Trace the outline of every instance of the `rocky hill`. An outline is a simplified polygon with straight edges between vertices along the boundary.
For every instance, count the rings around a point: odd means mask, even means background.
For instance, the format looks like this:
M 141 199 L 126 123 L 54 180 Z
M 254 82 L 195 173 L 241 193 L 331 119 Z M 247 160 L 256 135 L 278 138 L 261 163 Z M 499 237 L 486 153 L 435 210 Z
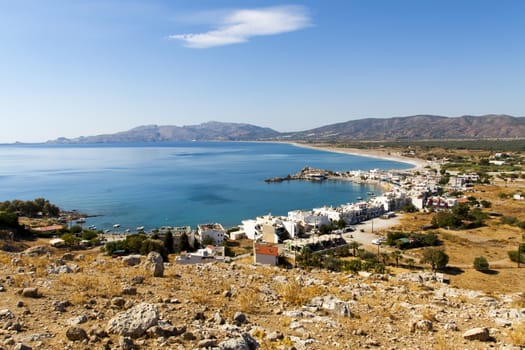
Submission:
M 453 118 L 429 115 L 418 115 L 416 116 L 379 119 L 372 118 L 356 120 L 326 126 L 302 132 L 288 134 L 286 137 L 295 140 L 303 140 L 319 142 L 323 141 L 368 140 L 399 140 L 474 139 L 494 139 L 525 138 L 525 117 L 520 118 L 504 115 L 466 116 Z
M 154 125 L 140 126 L 130 130 L 112 134 L 89 136 L 84 136 L 72 139 L 62 138 L 48 142 L 55 143 L 107 143 L 130 142 L 154 142 L 177 141 L 246 141 L 269 140 L 328 142 L 338 142 L 362 140 L 421 140 L 482 139 L 502 139 L 525 138 L 525 117 L 515 117 L 504 115 L 466 116 L 454 118 L 428 115 L 416 115 L 418 116 L 387 118 L 370 118 L 329 125 L 310 130 L 290 133 L 281 133 L 269 128 L 264 128 L 248 124 L 212 122 L 189 126 L 162 126 Z
M 43 246 L 35 246 L 20 254 L 0 252 L 0 293 L 2 300 L 0 311 L 0 348 L 27 349 L 223 349 L 249 350 L 258 349 L 486 349 L 518 349 L 525 344 L 525 297 L 522 292 L 509 295 L 486 295 L 480 292 L 456 289 L 436 279 L 433 273 L 400 273 L 396 275 L 357 275 L 316 270 L 310 271 L 234 263 L 211 263 L 202 265 L 177 265 L 172 262 L 163 264 L 156 252 L 148 256 L 108 257 L 95 250 L 73 253 Z
M 84 136 L 72 139 L 60 138 L 54 141 L 49 141 L 52 143 L 108 143 L 131 142 L 155 142 L 178 141 L 230 141 L 271 139 L 276 137 L 281 134 L 274 130 L 246 124 L 213 122 L 208 122 L 199 125 L 185 126 L 180 127 L 167 125 L 163 126 L 154 125 L 140 126 L 127 131 L 117 133 L 92 136 Z

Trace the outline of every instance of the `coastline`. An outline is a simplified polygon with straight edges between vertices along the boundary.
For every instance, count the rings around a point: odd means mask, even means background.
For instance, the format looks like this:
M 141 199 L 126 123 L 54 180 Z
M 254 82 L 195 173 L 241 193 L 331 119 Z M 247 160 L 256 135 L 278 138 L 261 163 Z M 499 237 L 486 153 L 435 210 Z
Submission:
M 419 170 L 429 165 L 427 161 L 422 159 L 406 157 L 399 154 L 392 153 L 388 150 L 370 149 L 345 148 L 337 147 L 332 145 L 318 144 L 307 144 L 292 142 L 289 144 L 299 147 L 344 154 L 387 160 L 410 164 L 412 167 L 406 169 L 415 170 Z

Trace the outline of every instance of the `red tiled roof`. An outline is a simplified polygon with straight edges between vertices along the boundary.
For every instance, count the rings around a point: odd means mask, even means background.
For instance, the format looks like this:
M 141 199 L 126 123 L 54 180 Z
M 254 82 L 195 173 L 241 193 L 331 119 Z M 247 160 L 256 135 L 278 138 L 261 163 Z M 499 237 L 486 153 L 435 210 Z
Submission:
M 42 232 L 49 231 L 53 231 L 60 230 L 64 227 L 61 225 L 53 225 L 49 226 L 41 227 L 32 228 L 32 230 Z
M 271 246 L 255 244 L 255 250 L 256 254 L 263 255 L 278 256 L 278 247 L 276 246 Z

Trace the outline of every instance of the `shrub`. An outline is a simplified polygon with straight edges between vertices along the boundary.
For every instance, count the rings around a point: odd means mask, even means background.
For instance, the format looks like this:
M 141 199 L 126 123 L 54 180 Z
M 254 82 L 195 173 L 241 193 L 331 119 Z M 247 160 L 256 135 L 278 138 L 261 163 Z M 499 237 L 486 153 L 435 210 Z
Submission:
M 359 272 L 362 268 L 361 260 L 359 259 L 354 259 L 356 260 L 343 261 L 343 270 L 346 271 L 350 271 L 354 273 L 355 273 Z
M 502 218 L 501 216 L 500 223 L 503 224 L 511 225 L 515 225 L 518 223 L 518 219 L 516 217 L 510 216 L 503 216 Z
M 525 263 L 525 253 L 524 253 L 521 251 L 519 255 L 517 250 L 515 251 L 508 251 L 508 255 L 511 261 L 516 262 Z
M 490 201 L 485 200 L 481 200 L 480 203 L 483 208 L 490 208 L 492 205 Z
M 478 256 L 480 257 L 476 257 L 473 262 L 473 267 L 478 271 L 485 271 L 489 270 L 489 264 L 487 260 L 484 256 Z
M 423 258 L 421 259 L 421 263 L 430 264 L 433 271 L 437 270 L 441 270 L 445 268 L 449 260 L 449 256 L 441 249 L 432 248 L 428 248 L 423 251 Z

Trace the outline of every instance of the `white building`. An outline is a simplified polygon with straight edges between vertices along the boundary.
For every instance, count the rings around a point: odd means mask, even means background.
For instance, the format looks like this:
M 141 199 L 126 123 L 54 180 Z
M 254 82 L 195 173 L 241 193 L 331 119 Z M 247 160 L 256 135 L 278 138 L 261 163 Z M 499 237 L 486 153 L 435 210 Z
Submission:
M 306 226 L 310 226 L 312 228 L 318 228 L 322 225 L 330 225 L 330 219 L 325 215 L 320 214 L 316 214 L 312 211 L 302 210 L 296 210 L 288 212 L 288 219 L 293 221 L 302 223 Z
M 210 237 L 213 241 L 216 246 L 220 246 L 225 236 L 225 231 L 221 224 L 214 223 L 212 224 L 202 224 L 198 225 L 198 238 L 201 243 L 205 237 Z
M 342 217 L 342 211 L 340 208 L 336 208 L 325 206 L 324 207 L 316 208 L 313 209 L 313 213 L 316 215 L 326 216 L 330 220 L 334 222 L 335 222 L 339 221 Z
M 192 253 L 188 253 L 184 252 L 176 258 L 176 264 L 187 264 L 206 263 L 218 261 L 223 262 L 225 258 L 224 247 L 216 247 L 210 245 L 205 248 L 197 250 L 197 252 Z

